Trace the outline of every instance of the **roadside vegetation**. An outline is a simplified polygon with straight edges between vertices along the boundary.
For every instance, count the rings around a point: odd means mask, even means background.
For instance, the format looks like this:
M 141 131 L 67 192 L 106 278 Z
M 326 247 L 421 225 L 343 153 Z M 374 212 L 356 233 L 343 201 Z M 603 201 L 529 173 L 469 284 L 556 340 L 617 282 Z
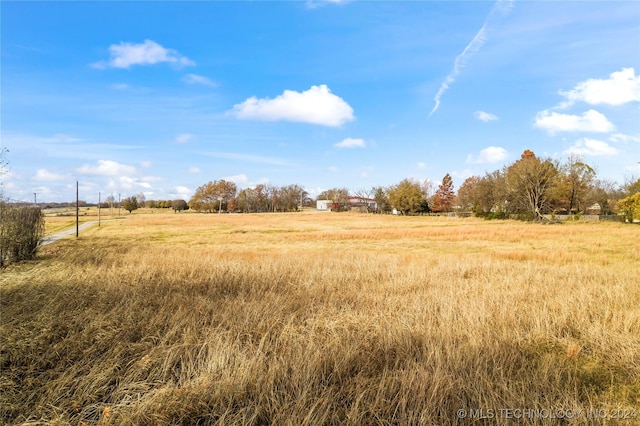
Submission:
M 0 272 L 1 307 L 0 326 L 0 421 L 9 424 L 354 424 L 471 424 L 473 419 L 458 417 L 459 410 L 517 409 L 636 410 L 640 407 L 640 314 L 638 276 L 640 257 L 640 227 L 616 223 L 570 223 L 548 226 L 512 221 L 485 221 L 477 218 L 403 217 L 384 215 L 300 213 L 238 215 L 137 213 L 87 229 L 78 240 L 68 239 L 42 248 L 38 259 L 12 265 Z M 610 418 L 591 419 L 583 415 L 571 424 L 610 424 Z M 526 419 L 518 424 L 564 424 L 562 419 Z M 513 419 L 495 417 L 490 424 L 513 424 Z

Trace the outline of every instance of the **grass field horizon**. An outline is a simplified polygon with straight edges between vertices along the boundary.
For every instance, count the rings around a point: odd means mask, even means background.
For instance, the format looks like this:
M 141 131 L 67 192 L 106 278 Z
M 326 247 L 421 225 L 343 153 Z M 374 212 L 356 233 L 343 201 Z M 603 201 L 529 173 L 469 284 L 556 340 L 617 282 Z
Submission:
M 575 410 L 571 424 L 637 424 L 640 407 L 640 288 L 638 281 L 640 258 L 640 227 L 618 223 L 571 223 L 548 225 L 469 218 L 407 217 L 343 213 L 239 214 L 184 214 L 139 212 L 86 229 L 78 239 L 69 238 L 42 248 L 37 259 L 1 270 L 0 420 L 8 424 L 461 424 L 566 424 L 569 419 L 538 416 L 515 418 L 503 410 Z M 48 218 L 48 235 L 67 226 L 69 218 Z M 492 418 L 474 418 L 481 411 Z

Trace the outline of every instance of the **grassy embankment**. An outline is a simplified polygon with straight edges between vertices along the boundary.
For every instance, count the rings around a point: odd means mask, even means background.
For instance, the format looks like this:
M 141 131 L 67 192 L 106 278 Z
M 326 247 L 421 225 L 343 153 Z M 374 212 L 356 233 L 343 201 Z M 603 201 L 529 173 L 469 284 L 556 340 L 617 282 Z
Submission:
M 216 215 L 135 214 L 123 220 L 109 221 L 85 231 L 79 240 L 69 239 L 43 248 L 40 259 L 0 271 L 1 306 L 0 419 L 8 423 L 31 422 L 125 424 L 465 424 L 472 421 L 458 418 L 458 410 L 495 409 L 640 409 L 640 288 L 638 281 L 640 258 L 640 227 L 613 223 L 574 223 L 549 226 L 506 221 L 330 214 Z M 572 424 L 605 424 L 608 420 L 581 415 Z M 497 413 L 491 424 L 514 424 L 514 420 Z M 554 420 L 529 418 L 523 424 L 554 424 Z

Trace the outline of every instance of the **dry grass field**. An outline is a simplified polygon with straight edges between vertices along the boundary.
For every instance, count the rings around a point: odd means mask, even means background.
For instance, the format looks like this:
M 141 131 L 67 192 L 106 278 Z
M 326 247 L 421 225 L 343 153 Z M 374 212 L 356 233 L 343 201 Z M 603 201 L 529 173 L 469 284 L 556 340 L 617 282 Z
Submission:
M 640 395 L 640 227 L 615 223 L 570 223 L 551 225 L 469 219 L 309 213 L 252 215 L 134 214 L 123 219 L 107 221 L 73 238 L 43 247 L 37 260 L 13 266 L 1 271 L 0 421 L 9 424 L 180 424 L 386 425 L 541 424 L 640 424 Z

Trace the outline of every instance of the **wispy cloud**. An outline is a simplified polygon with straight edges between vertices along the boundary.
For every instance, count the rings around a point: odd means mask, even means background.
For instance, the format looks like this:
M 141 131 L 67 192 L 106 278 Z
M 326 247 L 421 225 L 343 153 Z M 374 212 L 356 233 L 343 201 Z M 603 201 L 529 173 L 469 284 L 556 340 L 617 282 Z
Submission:
M 246 154 L 235 153 L 221 152 L 206 152 L 201 154 L 209 157 L 227 159 L 246 162 L 264 164 L 285 166 L 290 164 L 288 162 L 282 159 L 273 157 L 252 155 Z
M 132 87 L 128 84 L 124 83 L 115 83 L 110 86 L 112 89 L 122 91 L 128 90 Z
M 341 141 L 333 145 L 336 147 L 341 148 L 362 148 L 366 147 L 366 141 L 360 138 L 346 138 Z
M 321 6 L 332 4 L 338 4 L 343 5 L 351 1 L 352 0 L 307 0 L 306 5 L 308 8 L 313 9 L 317 8 Z
M 184 133 L 176 136 L 175 141 L 176 142 L 182 144 L 186 143 L 195 137 L 193 136 L 195 135 L 188 133 Z
M 260 99 L 252 97 L 239 104 L 234 105 L 233 110 L 227 113 L 241 119 L 248 119 L 270 121 L 283 121 L 302 122 L 333 127 L 337 127 L 347 122 L 355 119 L 351 106 L 342 98 L 332 93 L 326 85 L 313 86 L 306 91 L 298 92 L 291 90 L 286 90 L 280 95 L 273 99 Z
M 618 143 L 639 142 L 640 142 L 640 135 L 638 136 L 626 135 L 621 133 L 612 134 L 609 138 L 610 141 Z
M 593 156 L 614 156 L 618 154 L 618 150 L 607 143 L 603 141 L 587 138 L 583 138 L 578 140 L 569 148 L 562 153 L 567 154 L 573 154 Z
M 485 20 L 484 24 L 460 54 L 455 59 L 453 68 L 443 81 L 438 91 L 434 97 L 434 106 L 428 117 L 436 112 L 440 105 L 442 96 L 450 87 L 453 84 L 470 57 L 477 53 L 487 40 L 487 29 L 495 15 L 505 15 L 509 13 L 513 7 L 513 0 L 498 0 L 494 5 L 489 15 Z
M 52 181 L 58 181 L 66 179 L 66 176 L 58 173 L 51 172 L 45 169 L 38 169 L 35 174 L 32 178 L 35 181 L 49 182 Z
M 480 111 L 475 111 L 473 115 L 477 119 L 484 122 L 495 121 L 499 118 L 495 115 L 484 111 L 478 110 Z
M 118 44 L 114 44 L 109 47 L 110 61 L 100 61 L 91 65 L 95 68 L 101 69 L 110 68 L 129 68 L 134 65 L 150 65 L 158 63 L 170 63 L 178 67 L 192 66 L 196 63 L 185 56 L 181 55 L 174 49 L 166 48 L 151 40 L 146 40 L 142 43 L 134 43 L 122 42 Z
M 182 79 L 182 81 L 188 84 L 195 84 L 207 86 L 212 87 L 217 87 L 217 83 L 210 79 L 204 76 L 199 75 L 190 73 L 185 75 Z

